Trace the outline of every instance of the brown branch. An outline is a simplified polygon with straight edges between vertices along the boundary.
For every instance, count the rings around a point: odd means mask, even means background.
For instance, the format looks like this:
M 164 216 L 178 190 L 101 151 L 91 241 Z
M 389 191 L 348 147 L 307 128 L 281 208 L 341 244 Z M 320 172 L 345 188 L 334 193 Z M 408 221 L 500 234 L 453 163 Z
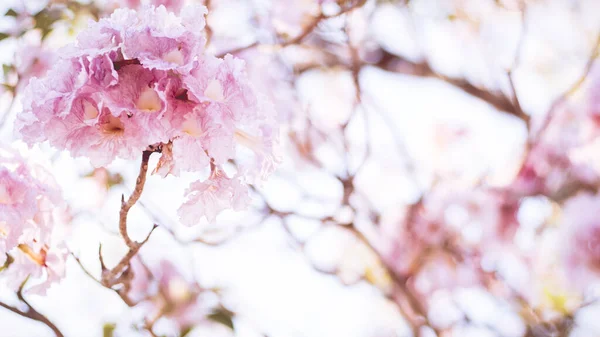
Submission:
M 83 272 L 91 279 L 98 284 L 117 293 L 124 303 L 131 307 L 137 304 L 133 302 L 129 297 L 126 292 L 124 292 L 119 289 L 115 289 L 108 287 L 95 277 L 92 274 L 83 264 L 80 259 L 71 252 L 71 254 L 78 264 Z M 102 271 L 106 270 L 106 269 L 102 260 L 101 259 Z
M 521 21 L 522 27 L 520 35 L 517 44 L 512 66 L 508 71 L 507 74 L 510 89 L 513 100 L 513 105 L 515 109 L 517 116 L 521 118 L 525 122 L 528 133 L 530 129 L 531 120 L 530 116 L 525 113 L 521 105 L 519 97 L 517 91 L 514 79 L 514 70 L 520 62 L 521 52 L 526 34 L 526 8 L 524 2 L 521 6 Z
M 580 76 L 569 88 L 553 101 L 540 126 L 530 137 L 527 145 L 530 146 L 538 141 L 550 123 L 554 111 L 564 104 L 570 96 L 574 94 L 581 86 L 585 81 L 588 76 L 599 53 L 600 43 L 600 33 L 599 33 L 590 55 L 582 73 Z
M 326 15 L 321 12 L 321 13 L 313 18 L 309 24 L 305 26 L 299 34 L 294 37 L 288 39 L 272 46 L 273 48 L 279 47 L 279 48 L 297 44 L 301 43 L 304 40 L 310 35 L 323 20 L 340 16 L 348 13 L 358 8 L 363 6 L 366 2 L 366 0 L 359 0 L 353 5 L 343 9 L 338 13 L 331 15 Z M 228 54 L 235 54 L 259 46 L 264 45 L 257 41 L 256 41 L 246 46 L 240 47 L 228 51 L 222 52 L 216 55 L 217 57 L 221 58 Z
M 154 230 L 159 226 L 155 224 L 144 240 L 141 242 L 135 242 L 134 247 L 130 247 L 129 251 L 121 259 L 116 266 L 111 269 L 103 269 L 101 279 L 101 283 L 107 287 L 111 287 L 122 282 L 124 280 L 117 276 L 119 276 L 127 268 L 132 258 L 137 254 L 140 249 L 149 239 Z M 101 251 L 99 253 L 102 262 L 102 256 Z
M 134 190 L 126 202 L 122 194 L 119 224 L 119 232 L 129 249 L 125 256 L 120 260 L 116 266 L 111 269 L 107 269 L 104 264 L 100 245 L 99 252 L 99 256 L 102 268 L 101 283 L 105 286 L 110 288 L 117 284 L 123 284 L 126 288 L 129 282 L 126 273 L 126 269 L 129 265 L 132 258 L 137 254 L 139 250 L 148 240 L 153 231 L 157 228 L 156 223 L 142 242 L 134 242 L 129 236 L 127 232 L 127 216 L 129 211 L 140 198 L 145 184 L 149 159 L 152 153 L 162 151 L 162 143 L 151 145 L 142 153 L 142 158 L 139 172 Z
M 407 319 L 411 325 L 413 331 L 413 335 L 418 336 L 419 329 L 424 326 L 428 326 L 435 331 L 437 336 L 440 336 L 440 332 L 430 323 L 427 314 L 427 310 L 411 290 L 407 284 L 408 279 L 400 276 L 387 264 L 376 248 L 366 236 L 352 224 L 346 227 L 342 227 L 350 231 L 364 244 L 377 255 L 387 273 L 391 278 L 396 289 L 395 290 L 400 293 L 398 300 L 393 291 L 387 297 L 394 302 L 398 302 L 399 299 L 407 302 L 398 304 L 405 307 L 402 310 Z M 414 210 L 414 205 L 418 205 L 420 203 L 417 203 L 410 207 L 409 213 Z
M 526 123 L 529 123 L 530 117 L 517 107 L 513 101 L 501 92 L 487 90 L 476 86 L 464 79 L 447 77 L 433 70 L 427 61 L 415 62 L 406 59 L 381 49 L 382 56 L 378 62 L 372 65 L 386 71 L 405 74 L 413 76 L 435 78 L 443 81 L 464 92 L 489 104 L 498 110 L 514 116 L 522 120 Z
M 29 302 L 25 299 L 22 293 L 26 280 L 20 287 L 16 294 L 19 300 L 27 306 L 27 310 L 25 311 L 20 310 L 14 307 L 0 301 L 0 306 L 10 311 L 23 317 L 31 319 L 42 323 L 48 327 L 52 330 L 56 337 L 64 337 L 63 333 L 61 332 L 59 328 L 46 317 L 31 306 Z
M 206 44 L 209 45 L 212 39 L 212 37 L 214 34 L 213 30 L 211 27 L 208 23 L 208 15 L 207 13 L 206 20 L 205 28 L 206 36 Z M 208 11 L 209 14 L 212 10 L 212 1 L 210 0 L 206 0 L 204 4 Z
M 127 246 L 132 250 L 139 249 L 139 243 L 134 242 L 129 236 L 127 232 L 127 216 L 129 211 L 140 198 L 145 184 L 148 167 L 148 162 L 152 153 L 161 151 L 161 144 L 149 146 L 147 150 L 143 151 L 142 155 L 142 159 L 139 172 L 134 190 L 126 202 L 122 194 L 119 224 L 119 231 Z
M 430 323 L 427 317 L 426 309 L 415 295 L 409 288 L 407 284 L 408 279 L 400 276 L 386 263 L 376 248 L 366 236 L 352 223 L 346 226 L 340 226 L 340 228 L 350 231 L 360 242 L 364 244 L 377 255 L 385 270 L 392 280 L 394 288 L 389 294 L 384 294 L 385 297 L 396 304 L 401 314 L 407 319 L 414 336 L 419 336 L 419 329 L 424 326 L 428 326 L 435 331 L 439 337 L 441 333 Z M 281 219 L 283 228 L 290 237 L 298 244 L 300 248 L 304 248 L 304 242 L 298 240 L 290 229 L 286 220 L 289 215 L 300 216 L 295 213 L 278 211 L 268 203 L 264 195 L 253 187 L 256 193 L 262 198 L 265 205 L 266 214 L 275 216 Z M 331 217 L 320 218 L 315 218 L 299 215 L 307 219 L 320 220 L 324 225 L 333 220 Z M 345 193 L 351 193 L 354 188 L 350 180 L 342 183 L 350 187 L 345 187 Z M 335 272 L 326 271 L 317 269 L 316 270 L 322 273 L 335 275 Z M 413 213 L 419 203 L 410 207 L 409 212 Z

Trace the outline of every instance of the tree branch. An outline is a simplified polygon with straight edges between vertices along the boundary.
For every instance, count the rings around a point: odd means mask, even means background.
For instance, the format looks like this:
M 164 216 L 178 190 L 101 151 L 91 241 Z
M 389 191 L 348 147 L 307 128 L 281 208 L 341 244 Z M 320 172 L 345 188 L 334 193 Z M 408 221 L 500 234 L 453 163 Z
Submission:
M 113 285 L 121 283 L 123 281 L 120 277 L 116 277 L 120 274 L 128 267 L 131 260 L 138 252 L 143 245 L 147 242 L 153 232 L 153 231 L 159 226 L 155 224 L 144 240 L 141 242 L 134 242 L 135 246 L 130 248 L 126 255 L 120 260 L 116 266 L 111 269 L 107 269 L 103 268 L 101 280 L 102 284 L 108 287 L 112 287 Z M 99 255 L 102 261 L 102 255 L 100 250 Z
M 126 202 L 122 194 L 119 224 L 119 231 L 127 246 L 132 250 L 139 249 L 139 243 L 134 242 L 129 236 L 127 232 L 127 216 L 129 211 L 140 198 L 145 184 L 148 167 L 148 162 L 152 153 L 157 152 L 161 152 L 162 148 L 162 144 L 150 146 L 142 153 L 142 159 L 139 172 L 134 190 Z
M 488 103 L 499 111 L 515 116 L 528 124 L 531 117 L 524 113 L 511 98 L 498 91 L 492 91 L 482 88 L 476 86 L 464 79 L 447 77 L 433 70 L 428 62 L 424 61 L 420 62 L 414 62 L 393 54 L 381 49 L 382 56 L 378 62 L 372 65 L 386 71 L 405 74 L 413 76 L 436 78 L 443 81 L 468 94 Z
M 16 293 L 19 300 L 27 306 L 27 311 L 22 311 L 14 307 L 0 301 L 0 306 L 10 311 L 23 317 L 31 319 L 42 323 L 48 327 L 52 330 L 56 337 L 64 337 L 63 333 L 59 329 L 56 325 L 52 323 L 49 319 L 32 307 L 28 301 L 24 297 L 22 292 L 26 281 L 25 281 Z

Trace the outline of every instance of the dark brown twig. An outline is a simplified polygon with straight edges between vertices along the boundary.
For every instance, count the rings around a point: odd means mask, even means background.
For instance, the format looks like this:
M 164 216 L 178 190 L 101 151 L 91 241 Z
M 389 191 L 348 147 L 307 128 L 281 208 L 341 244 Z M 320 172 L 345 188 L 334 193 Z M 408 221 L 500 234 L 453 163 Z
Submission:
M 59 328 L 46 317 L 31 306 L 31 304 L 24 298 L 23 291 L 26 281 L 20 286 L 20 287 L 16 294 L 19 300 L 27 306 L 26 311 L 23 311 L 0 301 L 0 306 L 14 313 L 19 315 L 42 323 L 48 327 L 52 330 L 56 337 L 64 337 L 63 333 L 59 329 Z

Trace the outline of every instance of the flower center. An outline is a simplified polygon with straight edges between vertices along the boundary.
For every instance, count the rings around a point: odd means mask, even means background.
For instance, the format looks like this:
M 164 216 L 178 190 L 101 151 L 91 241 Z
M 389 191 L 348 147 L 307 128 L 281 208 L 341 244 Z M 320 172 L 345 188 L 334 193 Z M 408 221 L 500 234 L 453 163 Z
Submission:
M 6 186 L 2 185 L 0 185 L 0 204 L 4 204 L 8 205 L 9 204 L 13 204 L 12 196 L 11 195 L 8 190 Z
M 199 122 L 196 118 L 188 116 L 187 117 L 186 115 L 185 120 L 182 124 L 182 128 L 183 132 L 193 137 L 198 138 L 204 134 L 204 132 Z
M 86 101 L 85 100 L 83 104 L 84 106 L 84 119 L 86 120 L 90 120 L 94 119 L 98 116 L 99 112 L 97 108 L 93 106 L 90 102 Z
M 221 82 L 215 79 L 213 79 L 208 85 L 204 92 L 204 95 L 214 101 L 221 102 L 225 101 L 224 100 L 224 96 L 223 89 Z
M 168 293 L 169 297 L 174 303 L 178 304 L 182 304 L 187 302 L 191 298 L 192 294 L 187 283 L 184 279 L 179 278 L 175 278 L 168 282 Z
M 160 98 L 158 94 L 153 88 L 147 87 L 141 93 L 135 106 L 140 110 L 146 112 L 158 112 L 161 108 L 161 102 Z
M 28 245 L 23 244 L 19 244 L 18 247 L 25 255 L 29 257 L 32 261 L 41 266 L 45 266 L 46 254 L 46 249 L 42 248 L 39 253 L 35 253 Z
M 104 124 L 101 126 L 101 130 L 106 134 L 110 134 L 117 135 L 123 134 L 124 130 L 124 126 L 122 122 L 119 118 L 109 115 L 108 118 L 108 122 Z
M 184 56 L 180 49 L 175 49 L 171 51 L 164 55 L 162 59 L 167 62 L 173 63 L 181 66 L 182 65 L 184 64 Z

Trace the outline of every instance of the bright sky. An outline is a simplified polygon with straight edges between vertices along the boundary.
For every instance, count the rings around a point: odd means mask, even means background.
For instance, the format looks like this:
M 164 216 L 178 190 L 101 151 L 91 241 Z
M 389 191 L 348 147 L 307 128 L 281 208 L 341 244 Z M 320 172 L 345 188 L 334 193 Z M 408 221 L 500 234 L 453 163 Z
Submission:
M 310 263 L 326 263 L 340 254 L 335 239 L 323 238 L 312 247 L 321 261 L 311 261 L 312 255 L 301 252 L 275 219 L 254 227 L 255 215 L 229 214 L 219 218 L 224 227 L 234 224 L 249 227 L 218 248 L 197 244 L 187 248 L 178 247 L 160 228 L 140 253 L 147 262 L 172 255 L 204 285 L 224 287 L 231 307 L 240 314 L 235 326 L 240 337 L 260 337 L 255 331 L 262 331 L 270 337 L 320 337 L 324 336 L 369 337 L 408 336 L 408 329 L 394 305 L 387 302 L 377 289 L 365 282 L 345 286 L 338 278 L 314 271 Z M 357 185 L 382 212 L 390 211 L 415 198 L 417 191 L 401 174 L 402 160 L 396 156 L 395 136 L 404 140 L 409 154 L 421 165 L 420 177 L 424 185 L 431 180 L 431 171 L 442 166 L 449 171 L 467 172 L 463 178 L 468 181 L 488 171 L 490 184 L 502 184 L 510 175 L 524 139 L 524 128 L 517 120 L 497 112 L 489 106 L 435 79 L 426 79 L 388 73 L 367 67 L 361 74 L 361 83 L 364 88 L 375 158 L 357 179 Z M 416 43 L 407 14 L 391 6 L 384 6 L 376 13 L 371 33 L 392 51 L 410 58 L 416 58 L 426 49 L 431 62 L 438 70 L 451 75 L 462 75 L 502 88 L 504 79 L 498 74 L 513 58 L 498 51 L 512 50 L 518 36 L 518 15 L 495 16 L 487 22 L 482 39 L 472 39 L 467 28 L 458 34 L 428 18 L 427 1 L 416 1 L 416 14 L 424 23 L 417 28 L 420 42 Z M 590 29 L 592 20 L 599 22 L 600 2 L 589 0 L 583 18 L 564 13 L 567 1 L 550 1 L 553 5 L 543 11 L 533 10 L 521 65 L 517 73 L 518 89 L 527 93 L 521 100 L 524 106 L 537 113 L 543 112 L 553 96 L 576 75 L 585 59 L 587 35 L 577 33 L 580 28 Z M 70 261 L 66 280 L 49 291 L 47 297 L 30 296 L 32 303 L 58 325 L 67 336 L 101 337 L 101 326 L 107 322 L 122 322 L 131 319 L 125 306 L 115 294 L 97 285 L 82 273 L 74 261 Z M 329 178 L 311 172 L 294 172 L 284 163 L 282 170 L 263 189 L 281 208 L 294 207 L 313 213 L 329 212 L 341 194 L 341 187 Z M 97 271 L 97 248 L 100 241 L 114 261 L 124 250 L 119 240 L 109 232 L 116 229 L 119 198 L 128 189 L 114 188 L 107 196 L 108 202 L 93 214 L 80 217 L 72 228 L 74 248 L 87 266 Z M 306 74 L 299 84 L 299 95 L 308 106 L 316 108 L 310 112 L 326 127 L 343 121 L 347 113 L 336 98 L 344 97 L 344 83 L 348 84 L 348 74 L 315 72 Z M 183 237 L 192 237 L 199 229 L 183 229 L 174 221 L 183 190 L 190 180 L 190 176 L 179 179 L 150 177 L 141 202 L 155 210 L 163 225 L 173 229 Z M 53 170 L 68 199 L 77 211 L 95 204 L 98 192 L 92 183 L 75 177 L 91 170 L 85 160 L 73 160 L 65 153 L 54 156 Z M 519 336 L 518 324 L 500 310 L 502 306 L 475 288 L 457 295 L 463 310 L 472 311 L 479 320 L 498 327 L 517 326 L 516 330 L 505 329 L 503 336 Z M 0 310 L 1 334 L 11 337 L 52 336 L 46 327 Z M 435 138 L 447 124 L 467 129 L 470 139 L 443 155 Z M 143 238 L 153 221 L 136 205 L 129 216 L 133 238 Z M 304 188 L 321 196 L 325 201 L 318 203 L 299 203 L 299 188 L 282 180 L 292 174 Z M 109 169 L 122 173 L 129 189 L 135 180 L 137 164 L 117 161 Z M 486 330 L 466 328 L 459 336 L 497 336 Z M 0 46 L 0 61 L 6 61 L 14 47 L 4 42 Z M 314 224 L 300 220 L 298 232 L 308 235 L 314 231 Z M 557 66 L 566 54 L 573 61 L 563 64 L 555 77 L 544 72 Z M 356 128 L 352 146 L 364 146 L 362 128 Z M 576 47 L 557 54 L 548 51 L 567 42 Z M 50 151 L 45 148 L 31 151 L 31 156 L 48 159 Z M 324 151 L 322 155 L 332 167 L 339 166 L 339 160 Z M 0 131 L 0 141 L 11 139 L 11 129 L 5 128 Z M 10 294 L 0 287 L 0 299 L 10 298 Z M 3 0 L 0 6 L 2 12 L 9 2 Z M 535 15 L 546 15 L 541 19 L 535 20 Z M 17 103 L 12 112 L 19 112 Z

